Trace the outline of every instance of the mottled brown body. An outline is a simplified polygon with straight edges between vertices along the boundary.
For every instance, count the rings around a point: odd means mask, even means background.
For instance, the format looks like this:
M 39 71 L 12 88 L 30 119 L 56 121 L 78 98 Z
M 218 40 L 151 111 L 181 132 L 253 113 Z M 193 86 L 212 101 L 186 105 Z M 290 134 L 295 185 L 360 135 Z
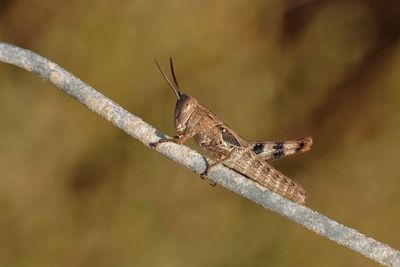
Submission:
M 309 150 L 313 140 L 309 137 L 292 141 L 280 142 L 248 142 L 240 136 L 207 108 L 197 102 L 197 100 L 180 92 L 173 70 L 172 61 L 171 62 L 171 69 L 175 84 L 171 83 L 157 63 L 157 65 L 178 98 L 175 109 L 175 117 L 174 124 L 178 135 L 171 139 L 163 139 L 150 145 L 154 147 L 165 142 L 173 142 L 181 144 L 191 137 L 217 161 L 208 165 L 201 177 L 205 177 L 210 169 L 217 164 L 222 164 L 248 177 L 271 191 L 276 192 L 298 203 L 303 204 L 306 198 L 306 192 L 301 186 L 271 166 L 268 162 L 289 155 L 297 153 L 301 153 Z

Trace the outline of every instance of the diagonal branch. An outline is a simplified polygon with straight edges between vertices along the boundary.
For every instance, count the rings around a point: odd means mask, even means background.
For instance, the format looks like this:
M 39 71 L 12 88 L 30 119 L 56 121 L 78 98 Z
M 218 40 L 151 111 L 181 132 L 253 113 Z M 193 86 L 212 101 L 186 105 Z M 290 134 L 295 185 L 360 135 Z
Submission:
M 356 230 L 348 227 L 326 217 L 304 206 L 295 203 L 270 191 L 264 189 L 249 179 L 223 166 L 217 166 L 209 171 L 209 178 L 220 185 L 260 205 L 289 219 L 322 236 L 359 253 L 385 266 L 400 266 L 400 251 L 393 249 L 387 245 L 365 236 Z M 152 142 L 166 136 L 138 117 L 130 113 L 56 64 L 28 50 L 2 42 L 0 42 L 0 61 L 17 66 L 40 76 L 71 96 L 90 109 L 147 146 Z M 193 171 L 200 174 L 206 167 L 205 157 L 185 146 L 169 143 L 159 146 L 156 150 L 165 156 Z

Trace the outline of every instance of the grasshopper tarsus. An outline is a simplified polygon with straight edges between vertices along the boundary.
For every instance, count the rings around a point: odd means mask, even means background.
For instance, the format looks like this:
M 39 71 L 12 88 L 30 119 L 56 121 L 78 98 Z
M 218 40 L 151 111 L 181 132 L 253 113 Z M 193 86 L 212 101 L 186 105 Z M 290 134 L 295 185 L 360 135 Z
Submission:
M 206 168 L 200 175 L 201 179 L 208 179 L 208 175 L 209 171 L 213 165 L 210 165 L 207 161 L 207 165 Z
M 148 143 L 150 144 L 148 145 L 152 148 L 156 148 L 157 147 L 159 143 L 157 142 Z
M 208 177 L 208 174 L 211 168 L 219 164 L 220 164 L 229 158 L 230 157 L 226 157 L 222 159 L 220 159 L 210 164 L 207 163 L 207 167 L 206 168 L 200 175 L 201 178 L 204 179 Z
M 173 143 L 177 143 L 175 139 L 163 139 L 159 140 L 155 142 L 150 143 L 149 145 L 151 148 L 155 148 L 162 143 L 173 142 Z
M 207 179 L 208 177 L 208 168 L 200 174 L 201 179 Z
M 165 140 L 163 139 L 161 140 L 160 140 L 156 142 L 149 143 L 149 146 L 152 148 L 157 148 L 159 144 L 163 143 L 165 142 L 160 142 Z
M 182 144 L 187 138 L 184 136 L 174 136 L 173 138 L 169 138 L 161 139 L 155 142 L 150 143 L 149 146 L 152 148 L 156 148 L 159 144 L 164 143 L 171 142 L 177 144 Z
M 201 179 L 210 179 L 208 177 L 208 173 L 210 169 L 213 166 L 207 166 L 207 167 L 200 175 Z M 210 181 L 209 185 L 210 183 L 210 186 L 214 187 L 218 184 L 217 183 L 211 180 L 208 181 Z

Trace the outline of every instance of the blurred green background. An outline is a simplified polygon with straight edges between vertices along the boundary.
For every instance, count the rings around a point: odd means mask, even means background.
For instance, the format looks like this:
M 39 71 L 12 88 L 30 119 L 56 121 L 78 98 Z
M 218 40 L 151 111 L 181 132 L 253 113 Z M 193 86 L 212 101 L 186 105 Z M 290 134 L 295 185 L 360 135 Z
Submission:
M 59 64 L 130 111 L 169 135 L 173 134 L 173 111 L 176 100 L 152 61 L 155 57 L 166 67 L 170 56 L 174 58 L 176 71 L 181 88 L 207 106 L 247 139 L 283 140 L 311 135 L 315 141 L 310 153 L 273 163 L 278 169 L 303 184 L 309 194 L 307 206 L 396 248 L 400 248 L 400 168 L 398 152 L 400 148 L 400 2 L 396 0 L 320 1 L 316 0 L 256 1 L 157 1 L 141 0 L 115 1 L 95 0 L 89 1 L 9 0 L 0 2 L 0 39 L 30 49 Z M 322 238 L 220 187 L 212 188 L 198 176 L 168 160 L 134 140 L 37 76 L 9 65 L 0 63 L 0 266 L 263 266 L 376 266 L 372 261 Z

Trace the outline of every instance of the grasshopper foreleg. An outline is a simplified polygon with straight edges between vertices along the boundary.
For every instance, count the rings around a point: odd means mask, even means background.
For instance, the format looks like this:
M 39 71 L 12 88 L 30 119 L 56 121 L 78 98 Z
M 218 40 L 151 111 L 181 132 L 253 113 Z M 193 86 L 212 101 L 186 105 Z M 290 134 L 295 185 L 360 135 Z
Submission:
M 149 146 L 153 148 L 155 148 L 160 144 L 170 142 L 178 144 L 182 144 L 189 138 L 193 136 L 190 134 L 185 134 L 183 135 L 174 136 L 173 138 L 169 138 L 161 139 L 156 142 L 150 143 Z

